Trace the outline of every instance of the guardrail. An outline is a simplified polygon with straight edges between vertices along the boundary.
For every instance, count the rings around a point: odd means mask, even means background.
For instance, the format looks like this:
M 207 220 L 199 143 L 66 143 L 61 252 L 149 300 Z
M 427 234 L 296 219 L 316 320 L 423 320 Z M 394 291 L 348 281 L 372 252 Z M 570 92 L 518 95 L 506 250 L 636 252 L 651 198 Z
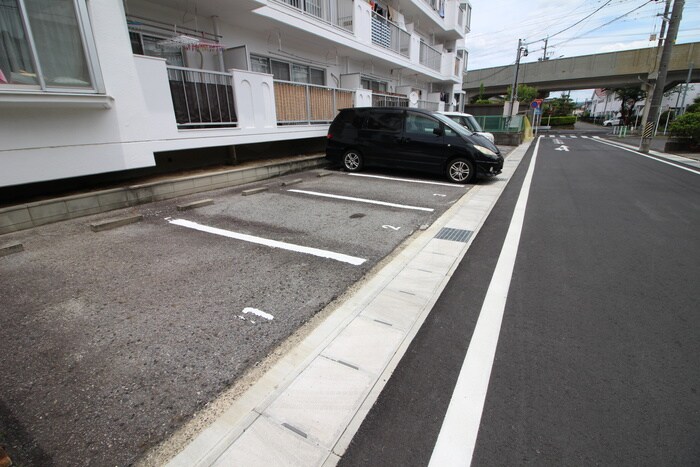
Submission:
M 181 67 L 167 66 L 168 76 L 176 120 L 179 128 L 184 129 L 188 128 L 235 127 L 237 123 L 231 74 Z
M 410 52 L 410 34 L 391 21 L 373 11 L 371 25 L 371 37 L 373 44 L 384 47 L 404 56 L 408 57 Z
M 353 0 L 274 0 L 275 2 L 290 6 L 307 15 L 312 16 L 320 20 L 351 32 L 353 31 Z
M 353 107 L 354 91 L 315 85 L 278 80 L 274 80 L 274 87 L 277 122 L 280 125 L 290 125 L 330 123 L 341 108 Z
M 419 63 L 439 72 L 441 63 L 441 53 L 437 50 L 426 43 L 421 41 L 420 46 Z

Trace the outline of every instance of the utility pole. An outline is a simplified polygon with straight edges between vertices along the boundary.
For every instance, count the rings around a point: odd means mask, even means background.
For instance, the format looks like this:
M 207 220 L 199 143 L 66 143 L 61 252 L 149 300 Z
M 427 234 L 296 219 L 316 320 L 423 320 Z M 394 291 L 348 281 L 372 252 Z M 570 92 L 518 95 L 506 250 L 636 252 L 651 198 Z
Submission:
M 510 119 L 514 116 L 514 104 L 517 100 L 517 84 L 519 71 L 519 67 L 521 56 L 527 56 L 528 54 L 527 48 L 524 45 L 522 39 L 519 39 L 516 61 L 515 66 L 515 70 L 513 84 L 511 89 L 511 93 L 509 115 Z
M 643 133 L 639 148 L 640 152 L 649 153 L 651 140 L 655 134 L 656 124 L 659 114 L 660 105 L 662 101 L 671 54 L 676 40 L 684 6 L 684 0 L 675 0 L 673 6 L 668 28 L 668 33 L 663 45 L 663 48 L 658 68 L 658 76 L 655 83 L 651 100 L 647 102 L 649 109 L 647 121 L 643 128 Z
M 685 88 L 683 94 L 683 98 L 681 104 L 681 111 L 680 115 L 684 114 L 685 112 L 685 103 L 688 89 L 694 66 L 694 63 L 691 63 L 689 69 L 688 77 L 687 78 L 685 84 Z
M 655 86 L 655 80 L 657 79 L 664 43 L 665 33 L 671 7 L 673 0 L 667 0 L 662 18 L 662 22 L 659 35 L 656 57 L 654 61 L 654 68 L 649 77 L 649 82 L 646 83 L 646 88 L 647 96 L 645 106 L 642 115 L 641 127 L 645 128 L 648 120 L 650 108 L 650 99 L 654 92 Z
M 546 61 L 547 59 L 547 53 L 548 39 L 548 35 L 544 42 L 543 54 L 542 61 Z

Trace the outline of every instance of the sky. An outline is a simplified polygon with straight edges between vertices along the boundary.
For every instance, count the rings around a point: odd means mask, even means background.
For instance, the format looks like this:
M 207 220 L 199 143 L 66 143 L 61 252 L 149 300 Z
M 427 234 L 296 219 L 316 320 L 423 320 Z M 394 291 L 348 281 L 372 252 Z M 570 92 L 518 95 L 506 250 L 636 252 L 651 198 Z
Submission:
M 552 59 L 656 46 L 656 42 L 649 41 L 651 35 L 660 31 L 665 1 L 639 0 L 470 0 L 472 7 L 471 31 L 466 37 L 469 54 L 468 70 L 515 64 L 518 39 L 524 39 L 528 44 L 528 56 L 521 59 L 521 63 L 533 62 L 543 57 L 544 39 L 549 35 L 547 56 Z M 683 43 L 700 41 L 700 0 L 685 0 L 683 15 L 676 43 Z M 574 100 L 582 101 L 591 97 L 592 90 L 570 92 Z M 552 93 L 553 98 L 561 93 Z

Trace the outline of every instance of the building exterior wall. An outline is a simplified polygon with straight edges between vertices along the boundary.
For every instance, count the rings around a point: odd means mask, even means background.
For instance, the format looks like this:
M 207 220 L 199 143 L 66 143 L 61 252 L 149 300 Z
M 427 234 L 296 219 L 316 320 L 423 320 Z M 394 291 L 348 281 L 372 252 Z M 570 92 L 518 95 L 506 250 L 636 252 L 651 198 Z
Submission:
M 18 89 L 0 84 L 0 187 L 155 166 L 155 152 L 317 137 L 326 135 L 329 121 L 281 126 L 276 118 L 273 76 L 246 70 L 222 70 L 223 58 L 214 51 L 185 50 L 185 67 L 224 72 L 231 76 L 238 125 L 225 128 L 178 128 L 165 58 L 133 54 L 127 17 L 149 18 L 173 27 L 172 31 L 162 30 L 164 36 L 177 35 L 179 25 L 219 35 L 218 44 L 224 48 L 244 46 L 248 56 L 259 55 L 286 61 L 312 64 L 324 69 L 325 87 L 360 89 L 363 77 L 386 83 L 386 92 L 415 96 L 421 101 L 434 100 L 437 107 L 439 97 L 445 95 L 448 107 L 452 102 L 452 93 L 460 93 L 463 69 L 455 48 L 456 40 L 463 44 L 466 27 L 457 20 L 460 0 L 446 0 L 443 19 L 422 0 L 392 0 L 388 2 L 410 36 L 409 55 L 402 55 L 372 43 L 372 7 L 366 0 L 353 0 L 352 5 L 353 32 L 347 31 L 292 8 L 280 0 L 239 0 L 220 12 L 218 18 L 200 11 L 217 12 L 218 1 L 199 0 L 199 15 L 164 0 L 131 0 L 127 3 L 111 0 L 74 0 L 88 10 L 90 30 L 96 52 L 95 65 L 101 75 L 96 92 L 85 94 Z M 441 52 L 439 67 L 434 69 L 419 63 L 420 36 L 431 37 L 431 47 Z M 354 105 L 370 105 L 372 91 L 361 91 L 349 100 Z M 420 34 L 414 25 L 422 24 Z

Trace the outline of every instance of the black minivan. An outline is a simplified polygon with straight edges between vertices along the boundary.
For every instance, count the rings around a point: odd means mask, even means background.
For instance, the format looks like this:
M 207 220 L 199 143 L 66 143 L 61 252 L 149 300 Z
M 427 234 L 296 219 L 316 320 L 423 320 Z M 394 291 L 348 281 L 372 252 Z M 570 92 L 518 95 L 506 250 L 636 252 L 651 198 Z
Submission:
M 406 169 L 446 175 L 450 181 L 460 183 L 472 183 L 478 172 L 495 175 L 501 172 L 504 160 L 496 146 L 485 138 L 471 132 L 444 115 L 421 109 L 388 107 L 343 108 L 331 124 L 327 137 L 326 157 L 331 163 L 340 164 L 351 173 L 368 166 Z

